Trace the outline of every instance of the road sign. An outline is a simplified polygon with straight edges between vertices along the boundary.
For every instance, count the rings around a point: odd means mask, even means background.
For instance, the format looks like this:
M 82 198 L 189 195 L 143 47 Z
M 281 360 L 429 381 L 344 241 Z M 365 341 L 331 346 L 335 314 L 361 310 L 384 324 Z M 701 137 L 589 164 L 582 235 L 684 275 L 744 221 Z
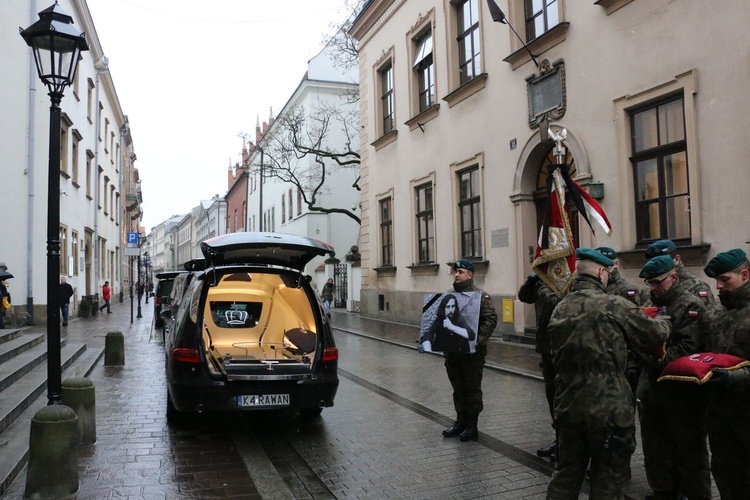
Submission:
M 139 255 L 139 251 L 140 249 L 136 247 L 127 247 L 124 249 L 126 257 L 127 256 L 135 256 Z
M 127 235 L 127 244 L 130 245 L 138 245 L 139 233 L 135 232 L 128 232 Z

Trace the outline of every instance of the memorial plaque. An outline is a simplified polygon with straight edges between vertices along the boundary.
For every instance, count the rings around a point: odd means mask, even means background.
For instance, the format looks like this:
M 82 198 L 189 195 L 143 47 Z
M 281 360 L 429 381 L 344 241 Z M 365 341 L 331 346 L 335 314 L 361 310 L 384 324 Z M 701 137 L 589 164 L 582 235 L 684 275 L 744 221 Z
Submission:
M 540 75 L 533 75 L 526 79 L 529 111 L 529 124 L 531 128 L 536 128 L 543 119 L 558 119 L 564 116 L 566 107 L 565 80 L 564 63 L 561 59 L 551 66 L 545 59 L 540 66 Z

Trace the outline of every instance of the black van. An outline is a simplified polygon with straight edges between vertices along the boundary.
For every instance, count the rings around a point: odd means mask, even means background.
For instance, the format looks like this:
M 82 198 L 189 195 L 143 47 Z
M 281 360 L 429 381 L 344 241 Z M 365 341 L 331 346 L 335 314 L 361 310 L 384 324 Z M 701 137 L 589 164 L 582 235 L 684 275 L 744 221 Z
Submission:
M 204 266 L 194 266 L 176 311 L 163 311 L 162 316 L 172 322 L 165 336 L 166 376 L 168 388 L 167 417 L 173 423 L 183 412 L 242 411 L 287 408 L 297 409 L 304 415 L 317 415 L 325 408 L 333 405 L 339 382 L 337 373 L 338 351 L 318 295 L 303 272 L 307 263 L 317 256 L 333 255 L 333 246 L 299 235 L 251 232 L 226 234 L 203 242 L 201 248 L 205 258 Z
M 153 301 L 154 307 L 154 326 L 158 329 L 164 327 L 164 321 L 161 315 L 161 311 L 168 309 L 169 305 L 169 298 L 171 293 L 175 278 L 183 273 L 179 271 L 170 271 L 156 274 L 155 276 L 157 280 Z

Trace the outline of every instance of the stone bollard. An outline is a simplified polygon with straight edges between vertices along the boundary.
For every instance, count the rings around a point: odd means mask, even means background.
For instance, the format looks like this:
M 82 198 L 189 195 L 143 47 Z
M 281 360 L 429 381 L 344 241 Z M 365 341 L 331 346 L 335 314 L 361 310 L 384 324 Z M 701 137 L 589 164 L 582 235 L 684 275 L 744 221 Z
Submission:
M 76 414 L 78 418 L 78 422 L 79 446 L 94 444 L 96 441 L 96 421 L 95 398 L 95 388 L 93 382 L 87 378 L 72 377 L 67 379 L 62 382 L 62 390 L 61 395 L 62 403 L 72 409 Z
M 77 467 L 78 449 L 78 420 L 74 411 L 65 405 L 50 405 L 39 410 L 32 418 L 29 445 L 29 458 L 24 498 L 43 499 L 55 499 L 69 497 L 78 491 L 78 471 Z
M 112 332 L 107 332 L 105 339 L 105 359 L 104 366 L 121 366 L 125 364 L 124 351 L 124 337 L 122 333 L 123 332 L 116 331 Z

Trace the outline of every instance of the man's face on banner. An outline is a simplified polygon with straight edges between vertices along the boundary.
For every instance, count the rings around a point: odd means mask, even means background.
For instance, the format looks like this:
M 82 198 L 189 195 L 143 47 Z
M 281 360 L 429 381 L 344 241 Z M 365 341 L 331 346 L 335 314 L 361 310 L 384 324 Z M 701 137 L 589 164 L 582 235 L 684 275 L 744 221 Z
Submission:
M 451 298 L 453 299 L 448 300 L 445 305 L 444 316 L 447 318 L 451 318 L 455 316 L 457 307 L 457 302 L 455 298 Z

